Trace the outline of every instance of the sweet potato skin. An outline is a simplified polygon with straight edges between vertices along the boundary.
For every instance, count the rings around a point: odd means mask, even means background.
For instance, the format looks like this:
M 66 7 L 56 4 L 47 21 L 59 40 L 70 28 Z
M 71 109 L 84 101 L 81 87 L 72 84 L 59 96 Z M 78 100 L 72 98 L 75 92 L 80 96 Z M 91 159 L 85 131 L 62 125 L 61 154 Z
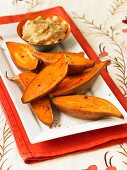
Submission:
M 27 44 L 24 44 L 16 42 L 6 42 L 7 47 L 10 53 L 12 60 L 17 67 L 22 70 L 26 70 L 30 71 L 36 69 L 36 68 L 38 64 L 38 59 L 37 59 L 32 55 L 35 51 L 35 49 L 31 46 Z
M 34 54 L 33 52 L 33 56 L 34 56 L 38 59 L 42 61 L 45 65 L 48 65 L 53 63 L 59 60 L 63 54 L 67 54 L 66 55 L 68 62 L 68 75 L 71 75 L 80 73 L 89 68 L 93 67 L 95 65 L 95 61 L 93 60 L 82 57 L 81 53 L 62 52 L 50 53 L 39 52 L 35 52 Z
M 50 127 L 51 129 L 53 122 L 53 114 L 52 110 L 48 96 L 45 96 L 45 97 L 38 99 L 33 102 L 30 103 L 30 107 L 31 109 L 41 122 Z M 21 89 L 23 92 L 29 84 L 37 75 L 37 74 L 30 72 L 25 72 L 21 73 L 13 77 L 8 77 L 6 73 L 6 77 L 10 80 L 13 81 L 18 84 L 18 85 Z
M 22 97 L 22 102 L 24 103 L 28 103 L 33 101 L 37 99 L 38 98 L 45 96 L 50 92 L 63 80 L 67 73 L 68 68 L 68 64 L 66 60 L 66 56 L 63 55 L 58 61 L 44 68 L 30 83 L 27 87 Z
M 61 84 L 54 89 L 50 95 L 51 96 L 59 96 L 64 95 L 77 94 L 81 94 L 85 92 L 89 89 L 90 89 L 93 84 L 98 76 L 102 70 L 109 62 L 108 60 L 106 61 L 105 61 L 95 65 L 95 66 L 87 70 L 86 70 L 82 73 L 77 75 L 69 76 L 64 79 Z
M 31 72 L 24 72 L 12 77 L 8 77 L 7 72 L 6 73 L 6 77 L 7 79 L 16 83 L 17 83 L 21 90 L 24 91 L 30 82 L 35 78 L 36 74 Z
M 19 84 L 22 84 L 22 88 L 21 86 L 22 90 L 23 91 L 24 91 L 28 85 L 36 76 L 36 74 L 31 72 L 22 72 L 24 73 L 20 73 L 19 76 L 19 82 L 20 80 Z
M 64 113 L 70 116 L 75 117 L 80 119 L 93 120 L 94 120 L 109 116 L 115 116 L 113 117 L 123 118 L 123 116 L 117 108 L 110 102 L 104 99 L 97 97 L 93 96 L 77 95 L 74 95 L 70 96 L 61 96 L 53 98 L 53 102 L 58 109 Z

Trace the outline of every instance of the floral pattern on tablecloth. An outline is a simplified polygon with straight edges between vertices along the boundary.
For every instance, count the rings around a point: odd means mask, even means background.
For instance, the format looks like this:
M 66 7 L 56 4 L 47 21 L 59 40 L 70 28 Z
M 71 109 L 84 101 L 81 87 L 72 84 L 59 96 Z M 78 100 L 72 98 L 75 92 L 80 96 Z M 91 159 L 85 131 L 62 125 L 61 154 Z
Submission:
M 42 0 L 12 0 L 12 3 L 18 13 L 21 13 L 19 12 L 23 13 L 30 12 L 33 8 L 42 3 Z
M 122 163 L 127 170 L 127 144 L 121 144 L 117 146 L 116 145 L 115 152 L 110 151 L 110 150 L 104 153 L 104 158 L 105 166 L 106 166 L 104 170 L 117 170 L 117 166 L 113 161 L 113 159 L 117 159 L 118 156 L 118 159 L 120 155 L 121 156 L 122 154 L 123 158 L 122 160 L 119 160 L 119 164 Z M 97 165 L 91 165 L 86 169 L 83 170 L 98 170 L 98 169 Z
M 108 66 L 108 71 L 114 81 L 126 99 L 127 99 L 127 0 L 115 0 L 108 6 L 110 7 L 106 9 L 107 13 L 103 19 L 104 20 L 98 21 L 98 18 L 95 18 L 85 14 L 85 12 L 80 14 L 72 11 L 71 15 L 73 19 L 77 24 L 80 29 L 80 30 L 84 36 L 91 45 L 100 59 L 102 61 L 106 59 L 110 59 L 112 65 Z M 124 160 L 120 160 L 125 167 L 126 170 L 127 168 L 127 144 L 122 144 L 118 146 L 118 150 L 116 155 L 110 155 L 109 159 L 108 160 L 107 155 L 111 154 L 109 150 L 104 154 L 104 158 L 105 164 L 107 168 L 106 170 L 113 170 L 117 169 L 117 165 L 113 164 L 112 165 L 112 160 L 119 154 L 123 155 L 123 159 L 126 159 Z M 87 170 L 97 170 L 97 166 L 96 164 L 88 167 Z
M 10 170 L 12 166 L 12 163 L 11 163 L 9 154 L 13 148 L 13 145 L 12 145 L 14 141 L 12 134 L 6 120 L 4 115 L 3 112 L 2 106 L 0 104 L 0 170 Z
M 85 29 L 82 31 L 83 35 L 87 38 L 87 40 L 91 39 L 91 37 L 95 37 L 92 39 L 94 39 L 92 43 L 95 43 L 94 40 L 96 41 L 96 48 L 94 49 L 98 55 L 98 56 L 101 60 L 105 59 L 109 59 L 111 60 L 111 64 L 108 68 L 109 73 L 114 80 L 117 85 L 126 99 L 127 99 L 127 17 L 126 19 L 127 13 L 127 0 L 115 0 L 107 10 L 107 14 L 106 19 L 98 24 L 97 19 L 99 18 L 93 19 L 89 19 L 89 16 L 86 16 L 85 13 L 81 14 L 80 15 L 74 12 L 72 12 L 72 16 L 75 21 L 78 20 L 78 25 L 83 24 Z

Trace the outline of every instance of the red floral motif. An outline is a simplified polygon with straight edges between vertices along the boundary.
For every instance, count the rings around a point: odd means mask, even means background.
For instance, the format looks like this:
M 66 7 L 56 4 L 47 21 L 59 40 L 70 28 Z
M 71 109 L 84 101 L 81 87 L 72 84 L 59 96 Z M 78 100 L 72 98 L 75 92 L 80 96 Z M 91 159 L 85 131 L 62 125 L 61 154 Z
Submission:
M 126 16 L 124 20 L 122 20 L 122 23 L 127 24 L 127 18 Z M 127 33 L 127 29 L 123 29 L 122 32 Z
M 87 170 L 97 170 L 97 166 L 96 165 L 92 165 L 88 167 Z
M 85 170 L 98 170 L 96 165 L 92 165 L 90 166 Z M 116 167 L 112 166 L 108 167 L 104 170 L 117 170 Z
M 107 166 L 106 170 L 117 170 L 116 167 L 112 166 L 108 167 Z
M 126 16 L 124 20 L 122 20 L 122 24 L 123 23 L 127 24 L 127 18 Z
M 105 152 L 105 154 L 104 154 L 104 161 L 105 161 L 105 164 L 107 168 L 106 169 L 103 169 L 103 170 L 117 170 L 117 168 L 115 166 L 112 165 L 112 159 L 113 159 L 113 156 L 111 156 L 109 157 L 108 153 L 109 153 L 109 151 Z M 89 166 L 87 169 L 82 169 L 82 170 L 100 170 L 100 169 L 98 169 L 98 167 L 96 165 L 91 165 L 91 166 Z M 108 158 L 107 155 L 108 155 Z M 102 170 L 102 169 L 101 169 Z
M 123 29 L 122 32 L 127 33 L 127 29 Z
M 99 57 L 104 57 L 108 56 L 108 52 L 105 51 L 105 47 L 106 46 L 102 47 L 102 42 L 99 46 L 100 52 Z
M 106 52 L 102 52 L 98 55 L 101 57 L 105 57 L 108 56 L 108 53 Z

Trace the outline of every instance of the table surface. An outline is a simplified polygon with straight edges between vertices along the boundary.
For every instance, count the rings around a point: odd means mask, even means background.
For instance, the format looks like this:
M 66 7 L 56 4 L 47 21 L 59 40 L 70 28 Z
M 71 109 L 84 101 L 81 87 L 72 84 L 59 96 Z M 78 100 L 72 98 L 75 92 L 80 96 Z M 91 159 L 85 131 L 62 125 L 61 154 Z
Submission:
M 68 13 L 77 25 L 81 32 L 92 46 L 96 53 L 101 58 L 110 58 L 113 64 L 109 67 L 109 73 L 112 78 L 115 82 L 122 93 L 127 99 L 127 34 L 127 22 L 126 18 L 127 14 L 127 0 L 107 0 L 109 1 L 101 0 L 82 0 L 78 1 L 70 0 L 17 0 L 5 0 L 7 1 L 0 0 L 1 3 L 0 8 L 0 16 L 11 15 L 46 9 L 52 7 L 59 6 L 63 6 Z M 108 166 L 113 165 L 119 170 L 127 170 L 127 143 L 125 143 L 97 150 L 72 154 L 51 160 L 30 165 L 25 164 L 19 154 L 13 137 L 11 133 L 3 112 L 2 107 L 0 107 L 0 153 L 7 151 L 3 158 L 0 155 L 0 170 L 34 170 L 32 169 L 40 170 L 44 169 L 45 170 L 82 170 L 87 168 L 92 165 L 96 165 L 99 170 L 105 170 Z M 8 148 L 9 149 L 5 148 L 5 141 Z M 122 63 L 118 66 L 119 61 Z M 122 72 L 119 70 L 123 70 Z

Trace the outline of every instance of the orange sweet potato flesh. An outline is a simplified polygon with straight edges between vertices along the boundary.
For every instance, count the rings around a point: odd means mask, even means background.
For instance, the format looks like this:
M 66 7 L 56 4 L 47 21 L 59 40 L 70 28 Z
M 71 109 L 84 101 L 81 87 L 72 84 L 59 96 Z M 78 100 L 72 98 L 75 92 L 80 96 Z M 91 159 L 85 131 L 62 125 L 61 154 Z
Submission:
M 22 89 L 20 90 L 24 91 L 30 82 L 35 78 L 36 74 L 31 72 L 24 72 L 17 75 L 13 77 L 8 77 L 7 73 L 6 71 L 6 76 L 8 80 L 12 81 L 18 84 L 18 86 Z
M 54 53 L 60 54 L 71 55 L 80 56 L 78 57 L 83 57 L 84 59 L 84 52 L 75 52 L 63 51 L 58 51 Z
M 84 52 L 79 52 L 75 53 L 77 52 L 64 51 L 58 51 L 53 53 L 62 54 L 69 55 L 73 55 L 77 56 L 85 58 L 84 57 Z
M 70 116 L 75 117 L 80 119 L 93 120 L 94 120 L 109 116 L 115 116 L 113 117 L 123 118 L 123 116 L 117 108 L 110 102 L 104 99 L 97 97 L 93 96 L 77 95 L 73 95 L 71 96 L 63 96 L 55 97 L 53 100 L 53 102 L 58 109 L 64 113 Z
M 6 42 L 6 44 L 10 53 L 12 59 L 15 64 L 18 68 L 22 70 L 26 70 L 30 71 L 36 69 L 36 68 L 38 64 L 38 59 L 37 59 L 32 55 L 35 51 L 35 49 L 31 46 L 27 44 L 24 44 L 16 42 Z
M 55 89 L 56 86 L 63 80 L 67 73 L 68 69 L 68 65 L 65 54 L 58 60 L 58 61 L 45 67 L 30 83 L 27 87 L 22 97 L 22 102 L 24 103 L 28 103 L 33 101 L 41 97 L 45 96 L 50 92 Z
M 22 84 L 22 90 L 24 91 L 30 82 L 35 78 L 36 74 L 31 72 L 26 72 L 19 74 L 19 80 L 20 82 L 18 83 Z
M 46 95 L 45 97 L 43 97 L 34 101 L 35 102 L 31 102 L 31 108 L 34 113 L 38 118 L 41 122 L 50 127 L 52 126 L 53 122 L 53 114 L 49 99 Z M 25 90 L 28 85 L 37 75 L 35 73 L 29 72 L 24 72 L 22 73 L 21 73 L 13 77 L 7 77 L 8 79 L 17 83 L 22 90 L 23 91 Z
M 79 53 L 64 52 L 48 53 L 40 52 L 36 52 L 32 55 L 34 56 L 38 59 L 43 61 L 42 62 L 46 65 L 48 65 L 57 61 L 58 61 L 63 54 L 67 54 L 66 55 L 68 62 L 68 75 L 76 74 L 80 73 L 85 70 L 94 66 L 95 65 L 95 61 L 93 60 L 82 57 L 83 52 Z
M 90 89 L 93 84 L 98 76 L 102 70 L 109 62 L 108 60 L 103 62 L 102 62 L 98 64 L 97 64 L 93 67 L 84 71 L 83 73 L 76 75 L 66 77 L 59 86 L 56 87 L 54 91 L 49 95 L 51 96 L 57 96 L 73 94 L 81 94 L 85 92 L 89 89 Z
M 46 95 L 45 97 L 43 97 L 32 102 L 31 103 L 31 107 L 33 111 L 42 123 L 43 123 L 51 128 L 53 123 L 53 114 L 49 99 Z

